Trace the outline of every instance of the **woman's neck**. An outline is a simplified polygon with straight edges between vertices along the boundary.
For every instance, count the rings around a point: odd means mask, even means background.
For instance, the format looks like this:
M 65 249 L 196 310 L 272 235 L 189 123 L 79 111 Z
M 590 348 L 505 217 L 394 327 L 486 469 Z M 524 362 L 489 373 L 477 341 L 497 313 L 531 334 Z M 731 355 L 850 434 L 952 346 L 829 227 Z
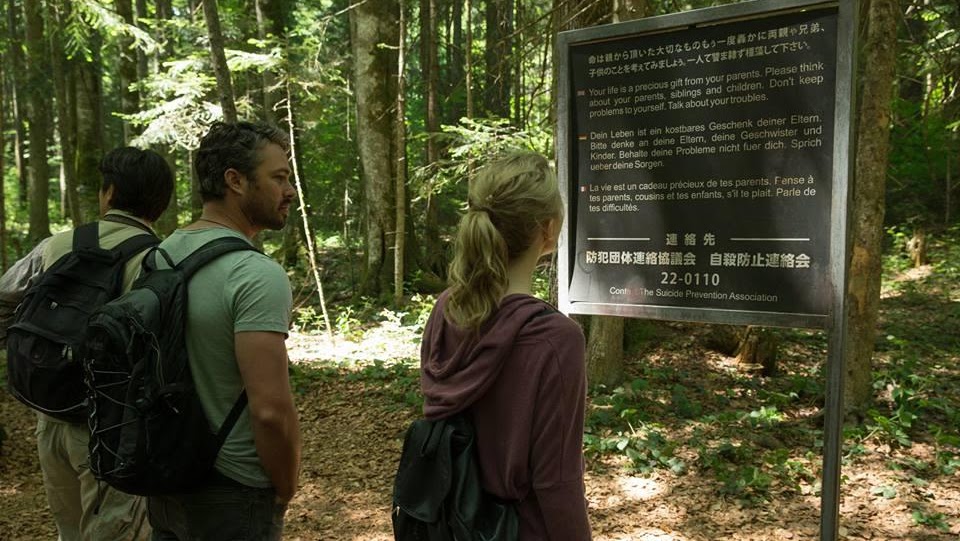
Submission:
M 508 283 L 504 296 L 512 294 L 521 294 L 532 295 L 532 276 L 535 270 L 541 254 L 542 246 L 537 242 L 525 252 L 508 263 L 507 270 L 507 275 Z

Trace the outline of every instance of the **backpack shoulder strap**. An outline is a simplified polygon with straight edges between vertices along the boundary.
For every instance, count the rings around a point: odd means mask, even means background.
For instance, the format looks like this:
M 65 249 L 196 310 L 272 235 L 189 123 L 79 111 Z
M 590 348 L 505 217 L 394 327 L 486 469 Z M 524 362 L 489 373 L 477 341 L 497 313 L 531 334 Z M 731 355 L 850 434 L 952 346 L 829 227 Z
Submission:
M 82 252 L 95 255 L 97 259 L 103 258 L 108 261 L 116 257 L 125 262 L 138 253 L 159 243 L 159 238 L 141 224 L 132 220 L 126 219 L 122 223 L 136 224 L 138 228 L 143 229 L 150 234 L 138 234 L 122 242 L 111 250 L 101 249 L 99 237 L 99 222 L 95 221 L 80 226 L 74 230 L 72 248 L 74 252 Z M 115 218 L 112 214 L 106 218 Z
M 229 236 L 213 239 L 196 250 L 176 266 L 183 273 L 184 279 L 188 282 L 194 273 L 208 263 L 221 256 L 231 252 L 246 250 L 260 251 L 246 241 L 236 237 Z M 247 389 L 243 389 L 217 432 L 217 449 L 221 448 L 248 403 Z M 163 250 L 158 248 L 162 255 L 169 261 L 169 257 Z
M 243 389 L 217 433 L 217 443 L 218 449 L 222 447 L 228 436 L 248 402 L 248 397 L 245 389 Z
M 189 280 L 196 271 L 215 259 L 227 253 L 244 250 L 260 251 L 245 240 L 231 236 L 226 237 L 219 237 L 208 242 L 196 250 L 183 260 L 176 266 L 183 274 L 185 279 Z
M 81 225 L 74 230 L 73 235 L 72 248 L 75 252 L 84 249 L 100 249 L 99 238 L 99 224 L 96 220 L 89 223 Z
M 138 234 L 124 241 L 111 250 L 119 254 L 122 261 L 126 261 L 145 250 L 158 245 L 160 241 L 156 236 L 152 234 Z
M 117 223 L 119 223 L 135 227 L 155 236 L 155 233 L 148 227 L 144 224 L 136 220 L 123 215 L 115 214 L 108 214 L 102 217 L 102 220 Z

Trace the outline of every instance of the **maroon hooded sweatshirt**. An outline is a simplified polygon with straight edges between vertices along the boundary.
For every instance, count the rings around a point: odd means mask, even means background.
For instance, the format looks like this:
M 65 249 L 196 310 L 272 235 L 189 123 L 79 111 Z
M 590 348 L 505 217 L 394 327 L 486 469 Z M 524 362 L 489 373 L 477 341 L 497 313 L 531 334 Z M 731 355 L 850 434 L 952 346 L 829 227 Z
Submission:
M 504 297 L 499 308 L 474 336 L 447 322 L 443 315 L 449 292 L 441 293 L 425 328 L 421 350 L 421 387 L 425 397 L 424 414 L 427 419 L 440 419 L 465 411 L 473 421 L 483 489 L 502 499 L 519 501 L 520 541 L 586 541 L 591 539 L 583 481 L 584 465 L 582 448 L 586 384 L 585 373 L 585 339 L 579 326 L 546 303 L 528 295 L 515 294 Z

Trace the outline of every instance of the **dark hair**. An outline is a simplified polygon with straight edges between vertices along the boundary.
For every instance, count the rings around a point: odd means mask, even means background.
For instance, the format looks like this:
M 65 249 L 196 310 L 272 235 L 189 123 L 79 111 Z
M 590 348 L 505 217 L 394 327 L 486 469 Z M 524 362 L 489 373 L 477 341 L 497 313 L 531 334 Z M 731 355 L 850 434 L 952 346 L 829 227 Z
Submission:
M 195 157 L 194 164 L 199 183 L 199 191 L 203 201 L 222 199 L 226 190 L 224 174 L 229 169 L 234 169 L 253 181 L 254 172 L 260 163 L 259 150 L 268 143 L 278 144 L 285 152 L 289 153 L 290 147 L 287 135 L 277 127 L 261 122 L 242 122 L 233 123 L 216 122 L 202 139 Z
M 477 330 L 497 308 L 508 286 L 507 267 L 512 260 L 530 247 L 536 232 L 542 229 L 549 220 L 562 218 L 563 208 L 555 174 L 544 157 L 534 152 L 514 152 L 492 161 L 480 171 L 470 184 L 468 196 L 468 209 L 461 219 L 456 237 L 455 254 L 449 270 L 450 294 L 444 316 L 447 320 L 464 329 Z
M 151 222 L 156 220 L 168 206 L 174 189 L 174 179 L 170 166 L 162 156 L 150 150 L 144 150 L 133 147 L 120 147 L 107 153 L 102 160 L 99 169 L 102 175 L 101 191 L 105 193 L 112 185 L 114 190 L 109 204 L 111 208 L 125 211 Z

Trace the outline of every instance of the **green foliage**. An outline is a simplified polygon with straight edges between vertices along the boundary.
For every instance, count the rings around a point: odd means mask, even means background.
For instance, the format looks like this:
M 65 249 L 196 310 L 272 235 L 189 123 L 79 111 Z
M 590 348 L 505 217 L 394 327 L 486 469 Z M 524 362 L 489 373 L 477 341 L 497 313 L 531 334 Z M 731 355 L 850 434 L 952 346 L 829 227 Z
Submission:
M 883 276 L 889 280 L 898 274 L 907 270 L 913 265 L 906 248 L 907 243 L 912 235 L 912 231 L 905 227 L 898 225 L 886 227 L 886 241 L 887 249 L 882 260 L 883 270 Z
M 352 341 L 360 341 L 363 337 L 363 322 L 357 318 L 352 306 L 347 305 L 336 311 L 333 325 L 338 335 Z
M 668 469 L 676 474 L 686 473 L 687 464 L 676 455 L 678 444 L 667 439 L 655 423 L 645 421 L 644 395 L 649 389 L 648 381 L 641 379 L 636 379 L 628 384 L 617 388 L 611 392 L 598 395 L 594 398 L 590 414 L 587 419 L 584 440 L 586 454 L 596 456 L 612 453 L 622 454 L 629 459 L 634 470 L 643 473 L 647 473 L 656 468 Z
M 653 342 L 657 336 L 658 332 L 657 323 L 649 320 L 639 319 L 628 319 L 625 321 L 624 340 L 624 351 L 626 355 L 636 354 L 648 347 L 655 346 Z
M 403 360 L 390 363 L 379 361 L 366 364 L 359 370 L 349 372 L 343 377 L 349 381 L 361 381 L 370 383 L 376 386 L 377 392 L 383 394 L 399 407 L 404 407 L 416 410 L 422 410 L 423 398 L 419 390 L 419 362 L 415 360 Z
M 158 46 L 157 42 L 149 33 L 134 25 L 127 24 L 114 10 L 108 9 L 96 0 L 74 0 L 69 3 L 71 7 L 65 26 L 65 49 L 68 57 L 81 56 L 90 61 L 93 52 L 90 47 L 92 42 L 92 31 L 98 31 L 112 38 L 124 36 L 133 40 L 133 46 L 140 49 L 149 54 L 155 51 Z
M 943 532 L 946 532 L 950 530 L 950 524 L 948 523 L 944 514 L 939 512 L 928 512 L 922 509 L 916 509 L 911 514 L 914 524 L 932 527 Z
M 537 266 L 532 279 L 531 288 L 532 295 L 538 298 L 545 300 L 550 299 L 550 291 L 551 269 L 550 265 L 544 265 L 542 264 Z
M 461 118 L 459 124 L 442 126 L 443 134 L 439 141 L 448 146 L 449 157 L 432 164 L 427 164 L 413 169 L 412 181 L 419 198 L 425 198 L 442 193 L 454 186 L 463 184 L 472 174 L 479 167 L 492 157 L 510 150 L 531 150 L 546 154 L 552 142 L 552 132 L 535 128 L 522 130 L 514 126 L 507 119 L 477 119 Z
M 304 306 L 294 310 L 293 324 L 292 327 L 295 332 L 311 332 L 323 330 L 325 324 L 322 313 L 312 306 Z
M 878 495 L 886 499 L 894 499 L 897 495 L 897 491 L 895 487 L 887 485 L 878 487 L 874 487 L 871 491 L 873 494 Z
M 783 421 L 783 415 L 779 412 L 775 406 L 763 406 L 758 410 L 751 411 L 741 415 L 741 421 L 745 422 L 753 428 L 768 427 L 772 427 Z
M 671 389 L 670 404 L 671 408 L 678 417 L 688 419 L 697 417 L 702 413 L 703 409 L 702 404 L 698 401 L 691 399 L 689 390 L 684 386 L 676 383 Z
M 174 146 L 187 150 L 195 149 L 199 144 L 200 139 L 212 123 L 222 117 L 219 106 L 206 100 L 217 84 L 207 64 L 206 56 L 197 51 L 192 56 L 170 61 L 166 64 L 167 71 L 159 72 L 141 82 L 141 86 L 147 97 L 146 103 L 150 104 L 139 112 L 128 117 L 131 122 L 143 128 L 143 133 L 132 142 L 141 145 L 162 144 Z
M 949 170 L 955 179 L 960 166 L 957 159 L 960 140 L 957 133 L 960 102 L 957 98 L 955 83 L 960 72 L 955 53 L 960 41 L 957 29 L 960 25 L 960 13 L 955 2 L 935 1 L 920 4 L 911 2 L 900 30 L 900 51 L 897 68 L 900 76 L 897 95 L 892 104 L 893 114 L 890 159 L 890 174 L 887 184 L 887 224 L 895 224 L 913 221 L 927 225 L 942 223 L 948 212 L 946 192 L 950 190 L 956 199 L 956 180 L 948 187 Z
M 403 318 L 402 323 L 406 325 L 413 325 L 418 333 L 422 333 L 431 314 L 436 301 L 436 297 L 432 295 L 415 294 L 410 298 L 409 302 L 405 305 L 406 311 L 402 313 Z
M 747 446 L 725 441 L 713 448 L 702 446 L 698 453 L 697 464 L 703 469 L 711 471 L 721 484 L 720 489 L 721 494 L 731 495 L 750 502 L 763 501 L 765 495 L 772 483 L 773 479 L 770 475 L 751 463 L 752 452 Z
M 322 381 L 327 381 L 339 377 L 339 371 L 336 367 L 311 363 L 291 363 L 288 368 L 288 372 L 292 391 L 295 395 L 300 396 L 304 395 L 311 386 L 316 383 Z

